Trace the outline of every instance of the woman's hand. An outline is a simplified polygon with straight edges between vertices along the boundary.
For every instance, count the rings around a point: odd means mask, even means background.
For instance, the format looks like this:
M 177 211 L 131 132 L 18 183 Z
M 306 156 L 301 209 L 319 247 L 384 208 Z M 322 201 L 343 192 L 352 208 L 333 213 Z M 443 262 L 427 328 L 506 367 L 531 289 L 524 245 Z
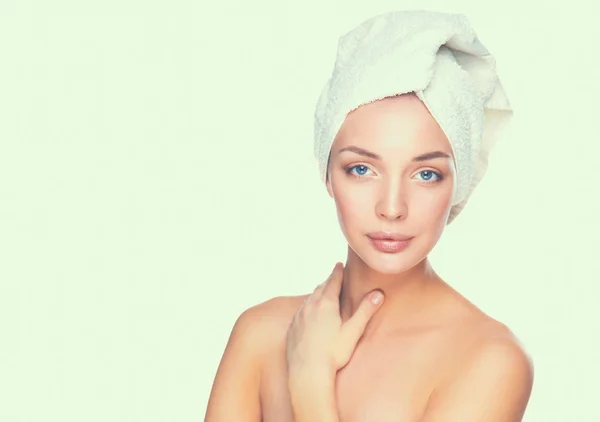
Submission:
M 307 373 L 312 374 L 319 373 L 329 377 L 334 380 L 336 372 L 348 363 L 358 342 L 361 337 L 368 322 L 378 309 L 383 301 L 383 293 L 376 290 L 367 294 L 352 317 L 343 324 L 341 320 L 339 299 L 343 277 L 343 265 L 338 262 L 328 279 L 317 287 L 298 310 L 287 332 L 286 353 L 289 374 Z
M 337 262 L 333 271 L 327 280 L 316 288 L 298 310 L 287 332 L 286 347 L 286 356 L 288 368 L 288 384 L 295 422 L 312 422 L 317 420 L 325 422 L 339 422 L 335 397 L 335 385 L 336 373 L 348 363 L 361 336 L 368 322 L 378 309 L 383 300 L 383 294 L 377 290 L 367 294 L 352 317 L 342 325 L 339 300 L 343 276 L 343 265 Z

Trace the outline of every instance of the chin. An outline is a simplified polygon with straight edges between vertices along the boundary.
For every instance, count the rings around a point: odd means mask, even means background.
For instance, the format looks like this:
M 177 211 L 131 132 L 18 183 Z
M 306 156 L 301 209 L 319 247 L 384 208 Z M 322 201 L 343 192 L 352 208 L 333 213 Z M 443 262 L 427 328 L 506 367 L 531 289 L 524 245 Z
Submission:
M 409 270 L 423 261 L 427 256 L 430 251 L 419 237 L 414 237 L 406 248 L 399 252 L 391 253 L 381 252 L 374 247 L 366 236 L 363 240 L 352 240 L 349 244 L 355 255 L 373 270 L 383 274 L 398 274 Z

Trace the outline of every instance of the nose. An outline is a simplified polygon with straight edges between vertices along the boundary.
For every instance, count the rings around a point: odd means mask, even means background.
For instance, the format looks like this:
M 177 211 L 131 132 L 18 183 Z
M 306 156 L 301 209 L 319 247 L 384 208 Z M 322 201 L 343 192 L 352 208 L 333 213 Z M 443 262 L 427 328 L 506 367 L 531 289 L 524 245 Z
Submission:
M 406 189 L 403 188 L 402 181 L 398 179 L 394 181 L 390 181 L 381 185 L 380 195 L 376 207 L 376 212 L 379 217 L 391 220 L 401 219 L 405 218 L 408 210 L 406 198 Z

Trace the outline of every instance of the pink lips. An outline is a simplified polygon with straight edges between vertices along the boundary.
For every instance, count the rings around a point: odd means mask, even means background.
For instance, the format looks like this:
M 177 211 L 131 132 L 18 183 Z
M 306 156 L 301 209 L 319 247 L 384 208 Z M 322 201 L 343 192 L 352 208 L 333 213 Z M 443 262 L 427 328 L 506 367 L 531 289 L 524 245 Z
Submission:
M 412 237 L 392 232 L 374 232 L 367 235 L 371 241 L 374 247 L 381 252 L 392 253 L 398 252 L 406 248 L 409 244 Z
M 381 231 L 377 232 L 373 232 L 368 234 L 369 237 L 373 239 L 389 240 L 393 240 L 398 241 L 408 240 L 412 238 L 412 236 L 409 236 L 398 233 L 392 232 Z

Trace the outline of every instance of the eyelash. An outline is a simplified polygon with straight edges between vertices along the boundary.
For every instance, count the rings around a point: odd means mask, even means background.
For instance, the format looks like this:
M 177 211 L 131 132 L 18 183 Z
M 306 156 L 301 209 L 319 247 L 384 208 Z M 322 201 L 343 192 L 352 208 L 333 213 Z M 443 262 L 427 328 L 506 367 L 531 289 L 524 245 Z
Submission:
M 425 169 L 427 170 L 421 170 L 418 174 L 425 172 L 430 172 L 436 175 L 437 179 L 432 181 L 422 181 L 427 184 L 432 184 L 441 182 L 444 178 L 444 176 L 440 173 L 436 171 L 429 169 Z M 358 167 L 364 167 L 368 169 L 368 166 L 362 164 L 358 164 L 345 168 L 346 175 L 347 174 L 358 179 L 364 177 L 361 175 L 351 174 L 352 170 Z

